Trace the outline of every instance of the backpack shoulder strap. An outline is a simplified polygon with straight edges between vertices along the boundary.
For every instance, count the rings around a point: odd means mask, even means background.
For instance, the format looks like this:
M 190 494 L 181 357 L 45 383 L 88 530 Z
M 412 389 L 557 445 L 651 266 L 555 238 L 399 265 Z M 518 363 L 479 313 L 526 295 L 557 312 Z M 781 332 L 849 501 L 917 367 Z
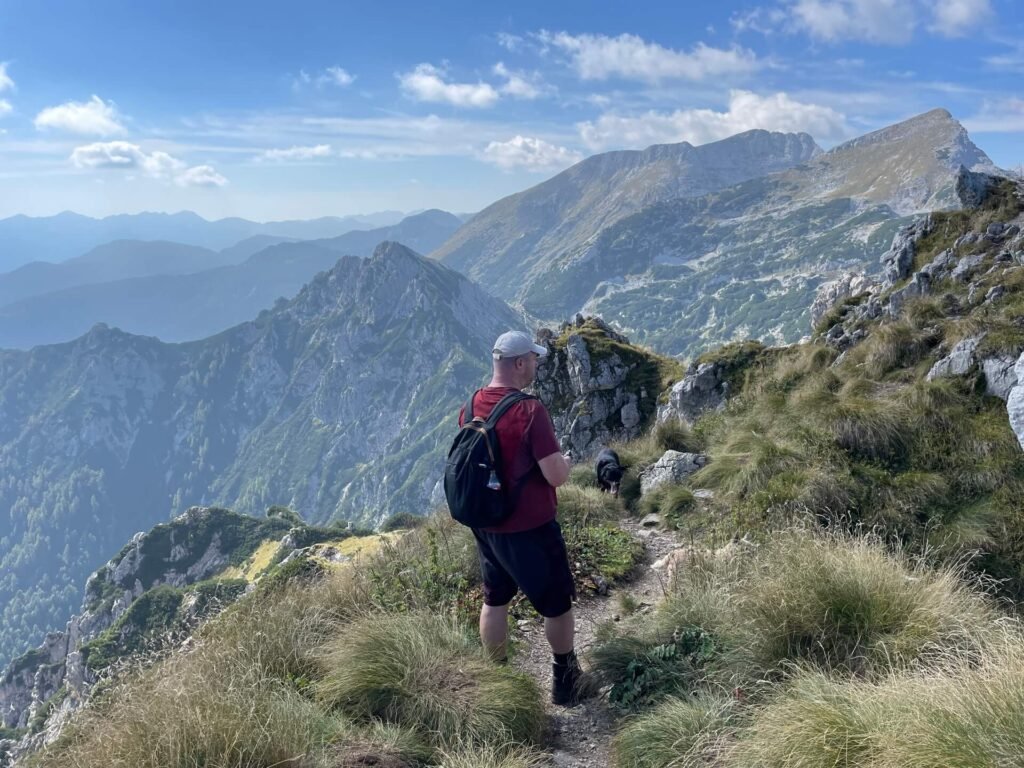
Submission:
M 471 394 L 464 408 L 463 419 L 463 425 L 467 424 L 473 420 L 473 401 L 478 390 Z
M 504 414 L 507 410 L 517 403 L 529 399 L 536 399 L 536 397 L 520 391 L 516 391 L 504 396 L 493 408 L 486 421 L 486 425 L 488 429 L 493 429 L 498 421 Z

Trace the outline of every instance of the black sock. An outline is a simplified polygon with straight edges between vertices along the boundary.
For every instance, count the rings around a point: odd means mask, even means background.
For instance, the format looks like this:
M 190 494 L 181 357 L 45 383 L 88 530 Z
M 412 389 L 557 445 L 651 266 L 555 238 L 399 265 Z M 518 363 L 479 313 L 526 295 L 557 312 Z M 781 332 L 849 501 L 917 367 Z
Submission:
M 565 654 L 554 653 L 554 664 L 561 666 L 567 666 L 574 662 L 576 657 L 574 649 Z

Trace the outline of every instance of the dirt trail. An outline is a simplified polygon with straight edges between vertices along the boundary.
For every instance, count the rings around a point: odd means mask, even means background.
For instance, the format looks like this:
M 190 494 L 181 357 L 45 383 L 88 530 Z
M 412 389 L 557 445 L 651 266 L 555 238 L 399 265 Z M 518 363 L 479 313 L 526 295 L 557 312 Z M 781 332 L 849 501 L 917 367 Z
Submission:
M 556 707 L 550 704 L 551 656 L 540 620 L 522 624 L 516 634 L 517 652 L 513 658 L 513 665 L 534 677 L 541 685 L 546 698 L 551 731 L 547 746 L 552 768 L 603 768 L 609 764 L 610 745 L 620 715 L 609 705 L 605 691 L 573 708 Z M 620 612 L 619 594 L 628 593 L 641 605 L 640 610 L 649 610 L 663 595 L 663 573 L 650 568 L 653 562 L 680 545 L 672 534 L 660 530 L 644 529 L 635 520 L 624 520 L 619 525 L 645 544 L 645 555 L 630 580 L 612 588 L 608 596 L 582 596 L 576 607 L 576 649 L 583 659 L 593 642 L 597 628 Z

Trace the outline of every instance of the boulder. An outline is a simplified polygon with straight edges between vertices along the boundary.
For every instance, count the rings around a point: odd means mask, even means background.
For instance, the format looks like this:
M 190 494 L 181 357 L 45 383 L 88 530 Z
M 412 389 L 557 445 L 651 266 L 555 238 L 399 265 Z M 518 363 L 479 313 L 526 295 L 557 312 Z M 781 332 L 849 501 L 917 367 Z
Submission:
M 1017 378 L 1015 370 L 1016 358 L 1008 356 L 997 356 L 999 357 L 988 358 L 982 361 L 982 369 L 985 376 L 986 394 L 1006 401 L 1012 388 L 1017 385 Z
M 1024 449 L 1024 382 L 1024 352 L 1015 362 L 1014 375 L 1017 382 L 1011 389 L 1007 398 L 1007 408 L 1010 424 L 1020 444 Z
M 686 453 L 669 450 L 653 465 L 640 473 L 641 495 L 645 496 L 655 490 L 667 484 L 678 484 L 707 464 L 707 458 L 704 454 Z
M 926 380 L 931 381 L 937 378 L 966 375 L 977 364 L 976 349 L 985 334 L 980 334 L 962 340 L 955 345 L 947 356 L 935 363 L 926 376 Z
M 713 363 L 704 363 L 699 365 L 692 365 L 682 380 L 674 384 L 670 390 L 668 407 L 659 411 L 659 423 L 676 418 L 691 426 L 702 414 L 723 408 L 729 394 L 729 385 L 725 378 L 724 368 Z
M 962 257 L 952 271 L 951 274 L 952 279 L 962 282 L 966 282 L 968 280 L 970 273 L 980 265 L 984 259 L 984 254 L 973 254 Z

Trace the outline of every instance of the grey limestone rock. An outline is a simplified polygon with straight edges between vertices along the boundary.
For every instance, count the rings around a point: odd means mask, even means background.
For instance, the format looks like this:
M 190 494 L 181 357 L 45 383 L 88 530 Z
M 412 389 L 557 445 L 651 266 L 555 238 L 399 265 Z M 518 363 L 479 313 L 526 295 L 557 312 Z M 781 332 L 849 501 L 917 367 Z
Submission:
M 977 347 L 985 334 L 981 334 L 963 339 L 955 345 L 947 356 L 935 363 L 926 376 L 927 381 L 931 381 L 937 378 L 966 375 L 977 364 L 976 353 Z
M 999 177 L 984 173 L 971 171 L 961 165 L 958 170 L 955 180 L 955 192 L 963 208 L 974 208 L 979 207 L 999 180 Z
M 641 495 L 645 496 L 663 485 L 680 483 L 707 464 L 707 458 L 704 454 L 686 453 L 669 450 L 653 465 L 640 473 L 641 489 Z
M 988 358 L 982 361 L 982 367 L 985 377 L 987 395 L 994 396 L 1006 401 L 1012 388 L 1017 385 L 1017 378 L 1015 370 L 1016 358 L 1007 356 L 997 356 L 999 357 Z
M 1010 424 L 1020 444 L 1024 449 L 1024 352 L 1015 362 L 1014 375 L 1017 382 L 1011 389 L 1007 398 L 1007 408 Z
M 969 277 L 971 272 L 984 261 L 984 254 L 972 254 L 962 257 L 951 273 L 951 277 L 955 280 L 962 282 L 966 282 Z
M 874 282 L 862 273 L 849 272 L 836 279 L 822 284 L 818 288 L 810 310 L 811 316 L 811 327 L 816 328 L 818 324 L 830 310 L 842 300 L 852 296 L 857 296 L 874 287 Z
M 889 314 L 894 317 L 900 314 L 907 300 L 930 294 L 932 280 L 929 273 L 922 271 L 914 274 L 905 286 L 892 292 L 889 296 L 887 309 Z
M 631 390 L 630 377 L 636 367 L 642 364 L 635 359 L 626 359 L 616 351 L 590 349 L 587 337 L 595 331 L 620 344 L 628 344 L 628 339 L 611 328 L 599 318 L 578 316 L 573 323 L 564 324 L 560 330 L 566 337 L 564 347 L 557 350 L 554 344 L 555 333 L 542 328 L 537 337 L 552 350 L 538 368 L 534 391 L 548 407 L 562 448 L 578 459 L 589 457 L 611 440 L 628 440 L 639 436 L 644 427 L 641 406 L 641 399 L 655 397 L 657 393 Z M 582 331 L 586 325 L 587 335 Z
M 698 366 L 693 364 L 684 378 L 672 386 L 669 395 L 669 406 L 658 415 L 663 422 L 676 417 L 691 426 L 703 413 L 723 408 L 729 395 L 729 386 L 720 367 L 712 363 L 703 363 Z
M 883 288 L 891 287 L 901 280 L 909 276 L 916 251 L 917 242 L 931 230 L 931 217 L 926 217 L 901 228 L 897 233 L 892 242 L 889 251 L 882 256 L 883 272 Z

